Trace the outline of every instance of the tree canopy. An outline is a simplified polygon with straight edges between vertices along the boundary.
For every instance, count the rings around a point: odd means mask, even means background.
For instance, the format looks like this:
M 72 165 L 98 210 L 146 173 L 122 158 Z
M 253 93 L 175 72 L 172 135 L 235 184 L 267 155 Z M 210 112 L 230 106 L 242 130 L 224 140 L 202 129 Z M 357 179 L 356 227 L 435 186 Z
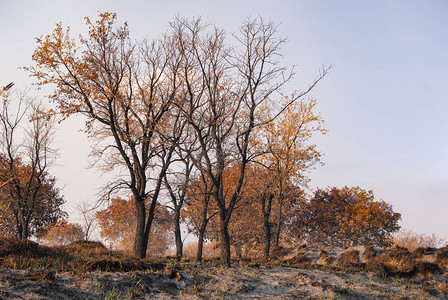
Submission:
M 397 223 L 401 218 L 400 214 L 393 211 L 392 206 L 384 201 L 375 201 L 373 191 L 366 191 L 358 187 L 354 187 L 350 188 L 346 187 L 340 189 L 333 187 L 325 190 L 319 189 L 315 192 L 313 197 L 307 202 L 303 202 L 293 211 L 294 215 L 291 226 L 293 234 L 298 239 L 309 243 L 313 243 L 330 246 L 342 247 L 346 247 L 354 245 L 368 245 L 382 247 L 386 247 L 392 243 L 392 234 L 401 228 Z
M 69 29 L 58 24 L 52 33 L 37 39 L 38 44 L 33 56 L 35 65 L 27 69 L 40 85 L 52 84 L 55 88 L 52 96 L 57 108 L 47 113 L 68 117 L 73 114 L 82 114 L 88 118 L 88 132 L 95 141 L 94 154 L 105 170 L 127 170 L 109 188 L 109 192 L 127 189 L 131 192 L 136 214 L 134 256 L 145 257 L 155 211 L 167 172 L 180 157 L 188 158 L 198 173 L 210 184 L 210 194 L 219 212 L 222 259 L 225 265 L 230 265 L 230 242 L 228 227 L 242 190 L 247 166 L 259 155 L 256 134 L 309 93 L 328 71 L 325 67 L 317 79 L 302 91 L 293 91 L 290 97 L 283 97 L 283 89 L 294 76 L 294 68 L 283 67 L 281 48 L 285 41 L 278 33 L 276 24 L 260 18 L 243 21 L 239 33 L 231 36 L 213 24 L 203 22 L 200 18 L 189 20 L 178 17 L 171 22 L 169 31 L 160 38 L 135 42 L 130 39 L 127 23 L 117 26 L 117 17 L 115 13 L 103 12 L 96 21 L 86 18 L 89 34 L 77 41 L 71 38 Z M 235 173 L 236 184 L 232 192 L 223 191 L 223 173 L 231 166 L 236 166 Z

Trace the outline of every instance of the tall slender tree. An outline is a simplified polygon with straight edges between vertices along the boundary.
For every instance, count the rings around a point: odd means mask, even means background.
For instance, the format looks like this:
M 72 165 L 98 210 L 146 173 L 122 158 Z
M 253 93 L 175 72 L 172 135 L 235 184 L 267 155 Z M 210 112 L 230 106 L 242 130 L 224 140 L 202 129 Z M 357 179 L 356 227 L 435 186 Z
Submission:
M 186 87 L 186 97 L 182 109 L 201 150 L 190 154 L 195 166 L 212 184 L 212 196 L 219 210 L 220 228 L 221 256 L 223 265 L 230 266 L 230 238 L 228 228 L 233 211 L 240 198 L 247 166 L 255 156 L 253 141 L 256 128 L 271 122 L 290 105 L 308 93 L 326 73 L 327 69 L 303 92 L 294 94 L 289 103 L 279 108 L 271 119 L 264 119 L 262 112 L 264 108 L 275 101 L 284 86 L 295 75 L 293 70 L 288 73 L 286 67 L 281 67 L 278 59 L 281 55 L 280 48 L 285 41 L 277 35 L 277 26 L 271 22 L 266 22 L 262 19 L 248 20 L 241 26 L 240 34 L 236 36 L 237 47 L 232 48 L 226 38 L 225 32 L 214 26 L 206 25 L 199 19 L 191 21 L 178 18 L 172 25 L 183 60 L 181 76 Z M 238 166 L 235 189 L 229 193 L 223 187 L 223 173 L 231 166 Z
M 230 265 L 230 241 L 228 226 L 235 207 L 240 200 L 247 166 L 258 154 L 254 145 L 257 128 L 272 122 L 290 105 L 307 94 L 326 73 L 327 69 L 303 92 L 295 92 L 287 104 L 275 105 L 285 85 L 294 76 L 294 71 L 280 65 L 281 47 L 286 40 L 278 36 L 276 25 L 260 18 L 244 22 L 233 43 L 227 39 L 225 31 L 197 19 L 190 21 L 178 18 L 172 22 L 170 31 L 160 39 L 135 44 L 130 41 L 127 24 L 115 29 L 116 15 L 107 12 L 100 14 L 99 21 L 93 22 L 86 17 L 89 35 L 77 42 L 70 38 L 69 32 L 59 24 L 52 34 L 38 39 L 38 46 L 33 56 L 36 65 L 28 69 L 41 85 L 51 83 L 57 85 L 53 97 L 57 105 L 56 112 L 66 117 L 75 113 L 83 114 L 89 119 L 88 132 L 98 141 L 94 153 L 104 162 L 107 170 L 122 168 L 127 170 L 127 177 L 119 177 L 111 189 L 129 188 L 133 196 L 137 219 L 134 250 L 134 256 L 145 257 L 147 243 L 156 205 L 166 173 L 176 156 L 175 149 L 187 157 L 205 180 L 210 183 L 211 197 L 219 209 L 222 261 L 224 265 Z M 238 168 L 235 188 L 230 192 L 224 190 L 223 175 L 226 169 L 232 167 Z M 178 130 L 179 122 L 185 125 L 182 139 L 167 139 L 164 133 Z M 265 118 L 263 112 L 266 107 L 276 107 L 271 118 Z M 171 147 L 167 141 L 175 143 L 176 147 Z
M 27 68 L 38 81 L 39 85 L 54 84 L 55 88 L 52 98 L 58 104 L 55 112 L 65 117 L 75 114 L 82 114 L 88 118 L 87 131 L 96 142 L 92 153 L 107 171 L 118 169 L 126 170 L 127 176 L 119 177 L 107 190 L 129 189 L 132 195 L 136 212 L 136 233 L 133 253 L 136 257 L 145 258 L 155 208 L 165 173 L 168 168 L 172 152 L 166 152 L 165 163 L 160 163 L 160 138 L 157 127 L 169 125 L 167 113 L 175 101 L 178 84 L 176 69 L 176 62 L 170 52 L 169 40 L 162 38 L 151 42 L 145 41 L 137 44 L 130 41 L 127 24 L 116 28 L 117 15 L 107 12 L 101 14 L 96 22 L 86 19 L 89 32 L 87 37 L 83 37 L 77 42 L 71 38 L 69 29 L 64 30 L 61 24 L 58 24 L 52 34 L 37 39 L 38 46 L 33 55 L 34 66 Z

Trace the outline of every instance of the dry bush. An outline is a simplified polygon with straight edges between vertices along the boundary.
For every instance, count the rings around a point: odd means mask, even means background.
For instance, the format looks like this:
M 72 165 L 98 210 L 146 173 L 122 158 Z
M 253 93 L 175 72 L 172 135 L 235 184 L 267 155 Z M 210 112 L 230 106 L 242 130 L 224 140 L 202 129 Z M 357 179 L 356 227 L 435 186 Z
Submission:
M 5 269 L 58 270 L 56 271 L 67 271 L 79 274 L 91 271 L 120 271 L 143 270 L 151 269 L 154 270 L 163 270 L 164 264 L 153 259 L 140 260 L 125 255 L 121 252 L 109 250 L 98 242 L 80 241 L 64 246 L 52 247 L 42 246 L 34 242 L 28 241 L 21 241 L 3 238 L 0 238 L 0 268 Z
M 75 255 L 82 256 L 91 257 L 110 256 L 113 251 L 105 247 L 102 243 L 93 241 L 87 241 L 81 240 L 59 248 L 63 249 L 62 250 L 70 254 Z
M 68 265 L 67 262 L 68 256 L 64 253 L 60 253 L 58 249 L 42 246 L 34 242 L 26 240 L 22 241 L 5 238 L 0 238 L 0 267 L 6 269 L 22 269 L 33 268 L 33 269 L 54 267 L 61 268 Z
M 420 277 L 431 277 L 435 275 L 439 275 L 444 273 L 442 269 L 438 264 L 429 262 L 420 262 L 415 265 L 412 275 Z
M 432 235 L 420 234 L 406 229 L 402 229 L 394 235 L 393 240 L 394 245 L 406 248 L 410 251 L 414 251 L 418 248 L 436 248 L 441 247 L 447 244 L 446 240 L 438 236 L 433 233 Z
M 290 266 L 299 267 L 309 267 L 311 264 L 311 260 L 306 254 L 304 251 L 302 251 L 298 253 L 295 256 L 289 259 L 281 261 L 283 262 L 281 263 L 285 263 Z
M 448 268 L 448 246 L 445 247 L 438 250 L 437 251 L 436 261 L 441 265 L 447 268 Z
M 377 254 L 374 248 L 370 246 L 367 246 L 364 251 L 362 256 L 364 260 L 368 261 L 369 260 L 373 259 Z
M 338 257 L 336 261 L 336 265 L 345 269 L 352 270 L 357 270 L 362 269 L 364 268 L 364 264 L 360 262 L 360 253 L 358 250 L 350 249 L 350 248 L 345 251 L 341 253 Z
M 294 251 L 294 247 L 289 247 L 277 246 L 271 250 L 270 257 L 275 259 L 276 258 L 282 258 L 288 256 Z
M 203 258 L 210 258 L 219 257 L 221 253 L 219 248 L 217 244 L 216 243 L 212 241 L 213 242 L 205 242 L 203 246 Z M 189 257 L 196 257 L 198 244 L 197 242 L 189 242 L 184 245 L 183 252 L 184 256 Z
M 83 240 L 85 235 L 81 225 L 77 223 L 70 223 L 65 220 L 62 220 L 56 224 L 51 225 L 46 228 L 46 234 L 38 239 L 38 243 L 50 246 L 54 246 L 67 245 L 72 243 L 76 241 Z
M 323 250 L 321 250 L 320 254 L 319 252 L 319 257 L 317 261 L 316 260 L 316 264 L 321 265 L 330 265 L 334 262 L 334 258 L 329 255 L 327 251 Z
M 368 261 L 366 266 L 368 271 L 375 272 L 381 276 L 388 276 L 411 277 L 415 276 L 422 277 L 430 277 L 434 275 L 442 274 L 443 272 L 442 268 L 437 264 L 429 262 L 416 260 L 414 253 L 409 252 L 406 248 L 396 247 L 386 251 L 385 253 Z
M 52 249 L 46 247 L 42 247 L 38 244 L 32 241 L 25 240 L 21 241 L 10 238 L 0 238 L 0 258 L 4 258 L 11 255 L 25 256 L 34 257 L 39 257 L 46 256 L 52 253 Z
M 399 272 L 409 272 L 415 264 L 415 261 L 412 254 L 408 250 L 400 248 L 395 248 L 397 249 L 392 249 L 383 254 L 380 258 L 381 262 L 385 263 L 391 267 Z

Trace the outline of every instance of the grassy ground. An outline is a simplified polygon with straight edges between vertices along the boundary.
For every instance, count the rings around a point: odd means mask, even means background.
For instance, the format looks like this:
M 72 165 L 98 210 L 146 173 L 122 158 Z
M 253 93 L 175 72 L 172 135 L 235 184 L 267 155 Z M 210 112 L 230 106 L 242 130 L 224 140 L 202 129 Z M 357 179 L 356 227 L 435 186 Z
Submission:
M 417 299 L 448 299 L 448 249 L 418 249 L 412 253 L 402 248 L 398 248 L 382 251 L 361 247 L 342 250 L 301 247 L 293 249 L 280 249 L 273 253 L 274 259 L 234 261 L 231 268 L 224 268 L 216 258 L 199 263 L 191 259 L 159 258 L 135 259 L 118 252 L 109 250 L 97 242 L 79 242 L 63 247 L 44 247 L 32 242 L 20 242 L 2 239 L 0 243 L 0 299 L 145 299 L 149 298 L 170 299 L 232 299 L 239 298 L 262 299 Z

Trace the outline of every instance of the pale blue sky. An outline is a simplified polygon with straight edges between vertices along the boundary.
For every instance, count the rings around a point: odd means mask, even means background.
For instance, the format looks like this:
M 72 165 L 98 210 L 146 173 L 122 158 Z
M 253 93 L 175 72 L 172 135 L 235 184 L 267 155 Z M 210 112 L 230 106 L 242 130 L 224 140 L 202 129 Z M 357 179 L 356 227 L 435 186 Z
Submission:
M 249 16 L 262 16 L 281 23 L 279 30 L 290 42 L 283 47 L 287 65 L 297 65 L 298 74 L 288 89 L 303 88 L 316 77 L 320 66 L 334 64 L 334 68 L 312 94 L 318 98 L 319 106 L 329 131 L 328 135 L 314 139 L 324 154 L 325 166 L 317 168 L 310 173 L 313 187 L 357 185 L 365 189 L 373 189 L 377 198 L 388 201 L 403 217 L 402 226 L 419 232 L 435 233 L 448 238 L 448 197 L 446 191 L 448 187 L 448 117 L 448 1 L 318 1 L 169 1 L 16 1 L 0 0 L 0 86 L 14 81 L 20 89 L 32 82 L 18 67 L 30 65 L 36 37 L 50 33 L 59 20 L 72 27 L 74 34 L 85 30 L 83 16 L 95 17 L 99 9 L 117 12 L 121 21 L 128 21 L 133 38 L 154 37 L 166 31 L 169 22 L 178 14 L 188 17 L 200 16 L 231 32 L 236 31 L 241 21 Z M 78 131 L 84 124 L 75 118 L 62 126 L 58 131 L 57 142 L 61 157 L 53 173 L 58 177 L 70 206 L 82 200 L 95 199 L 95 192 L 103 180 L 96 171 L 86 170 L 88 149 L 85 136 Z

